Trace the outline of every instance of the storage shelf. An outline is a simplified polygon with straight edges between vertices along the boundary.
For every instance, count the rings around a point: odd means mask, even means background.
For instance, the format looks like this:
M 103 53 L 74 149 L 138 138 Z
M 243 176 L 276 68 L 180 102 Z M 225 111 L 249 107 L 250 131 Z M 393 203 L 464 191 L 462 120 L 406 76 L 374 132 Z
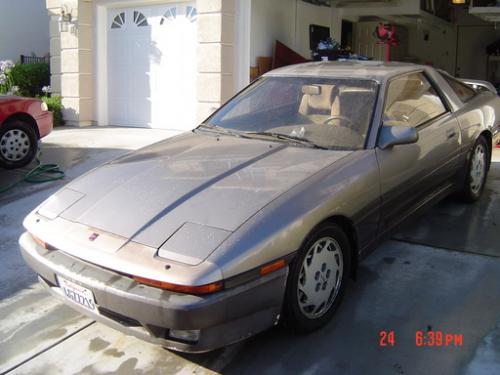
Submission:
M 472 6 L 474 7 L 469 7 L 469 13 L 486 21 L 495 22 L 500 22 L 500 7 L 495 6 L 485 7 L 476 7 Z

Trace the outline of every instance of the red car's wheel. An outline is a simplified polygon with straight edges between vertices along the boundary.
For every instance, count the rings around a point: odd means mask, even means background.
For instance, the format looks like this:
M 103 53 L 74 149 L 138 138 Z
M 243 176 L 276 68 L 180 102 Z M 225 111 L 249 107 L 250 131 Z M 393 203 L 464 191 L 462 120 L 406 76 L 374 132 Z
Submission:
M 0 127 L 0 166 L 7 169 L 19 168 L 26 165 L 32 161 L 36 155 L 37 147 L 37 137 L 33 128 L 28 123 L 17 120 L 5 124 Z

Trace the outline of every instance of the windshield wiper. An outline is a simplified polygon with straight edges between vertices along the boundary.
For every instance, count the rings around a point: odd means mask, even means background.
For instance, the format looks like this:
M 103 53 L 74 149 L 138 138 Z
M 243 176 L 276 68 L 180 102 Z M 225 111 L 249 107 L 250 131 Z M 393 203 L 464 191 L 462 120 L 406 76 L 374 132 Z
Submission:
M 253 135 L 269 137 L 280 140 L 290 141 L 311 147 L 321 149 L 327 150 L 330 148 L 321 146 L 317 144 L 306 138 L 296 137 L 297 136 L 288 135 L 281 133 L 261 131 L 259 132 L 244 132 L 245 135 Z
M 221 134 L 229 135 L 238 137 L 247 138 L 249 138 L 248 137 L 244 135 L 244 133 L 219 126 L 218 125 L 202 123 L 195 130 L 202 128 L 202 129 Z

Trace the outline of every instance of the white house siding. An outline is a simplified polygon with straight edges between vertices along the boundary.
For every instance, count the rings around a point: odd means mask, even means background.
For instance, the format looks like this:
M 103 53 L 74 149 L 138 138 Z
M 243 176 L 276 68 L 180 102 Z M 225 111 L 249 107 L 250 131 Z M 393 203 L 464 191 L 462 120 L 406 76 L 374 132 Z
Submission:
M 0 0 L 0 60 L 9 59 L 15 62 L 19 60 L 20 55 L 29 55 L 44 56 L 49 53 L 49 19 L 43 1 L 39 0 Z

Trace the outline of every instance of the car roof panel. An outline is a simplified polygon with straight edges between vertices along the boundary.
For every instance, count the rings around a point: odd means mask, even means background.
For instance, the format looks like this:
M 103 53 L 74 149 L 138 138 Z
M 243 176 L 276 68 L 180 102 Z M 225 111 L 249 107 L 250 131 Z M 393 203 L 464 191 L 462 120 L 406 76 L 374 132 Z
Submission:
M 347 61 L 311 62 L 286 66 L 268 72 L 263 76 L 311 76 L 324 77 L 349 78 L 372 79 L 380 82 L 396 75 L 402 74 L 413 71 L 426 68 L 426 66 L 409 63 L 396 62 L 368 61 L 349 60 Z

